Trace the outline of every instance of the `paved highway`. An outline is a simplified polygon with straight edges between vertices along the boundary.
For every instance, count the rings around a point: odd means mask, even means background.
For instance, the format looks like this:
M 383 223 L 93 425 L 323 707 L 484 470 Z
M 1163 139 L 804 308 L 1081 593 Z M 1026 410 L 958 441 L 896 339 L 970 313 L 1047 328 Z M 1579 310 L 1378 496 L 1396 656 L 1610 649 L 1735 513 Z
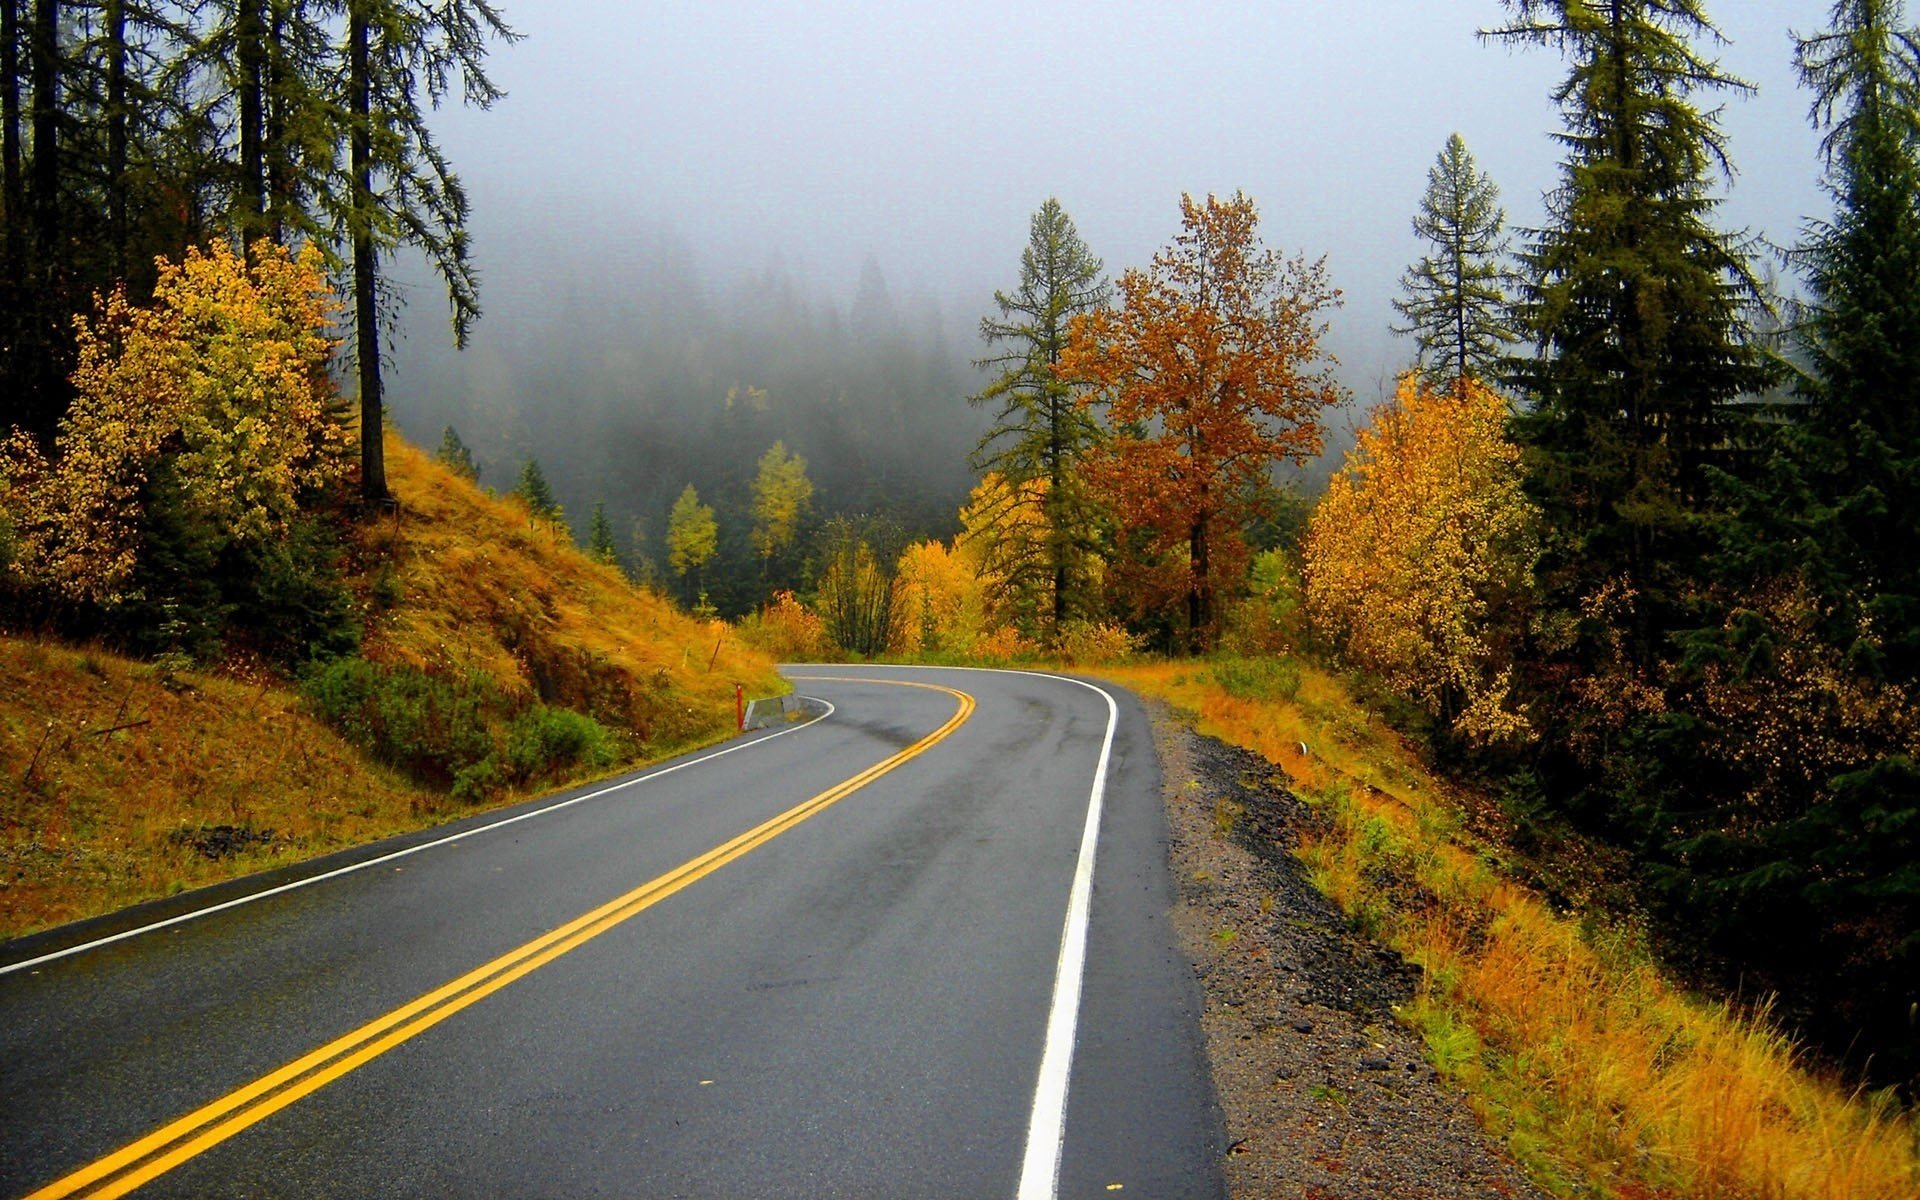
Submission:
M 1198 1027 L 1198 990 L 1173 944 L 1158 772 L 1144 715 L 1128 695 L 1053 676 L 839 665 L 788 670 L 800 692 L 831 705 L 830 715 L 612 781 L 246 883 L 0 948 L 0 1195 L 259 1197 L 1185 1197 L 1222 1197 L 1222 1136 Z

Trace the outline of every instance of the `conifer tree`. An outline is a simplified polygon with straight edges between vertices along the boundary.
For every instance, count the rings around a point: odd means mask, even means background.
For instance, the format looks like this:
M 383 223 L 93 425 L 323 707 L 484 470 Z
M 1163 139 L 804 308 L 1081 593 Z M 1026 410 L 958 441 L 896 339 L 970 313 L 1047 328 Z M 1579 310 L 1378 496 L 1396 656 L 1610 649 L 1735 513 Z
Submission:
M 606 514 L 604 502 L 596 501 L 589 523 L 587 549 L 589 555 L 596 561 L 617 567 L 621 565 L 610 522 Z
M 1018 492 L 1040 490 L 1048 534 L 1045 558 L 1034 560 L 1010 586 L 1051 594 L 1051 630 L 1055 635 L 1069 616 L 1092 525 L 1089 501 L 1074 468 L 1080 456 L 1099 436 L 1094 416 L 1076 403 L 1076 385 L 1057 371 L 1073 317 L 1105 307 L 1111 294 L 1100 260 L 1092 255 L 1057 199 L 1049 197 L 1031 219 L 1029 242 L 1022 254 L 1020 281 L 1012 294 L 996 290 L 994 300 L 1000 316 L 982 318 L 979 336 L 997 351 L 975 365 L 1000 372 L 983 391 L 969 400 L 975 406 L 997 406 L 992 428 L 982 438 L 972 458 L 976 469 L 1000 474 Z M 1024 486 L 1045 480 L 1042 490 Z
M 1490 380 L 1496 365 L 1520 338 L 1513 326 L 1504 286 L 1508 275 L 1502 261 L 1508 242 L 1498 189 L 1488 174 L 1480 172 L 1460 133 L 1452 134 L 1429 172 L 1427 189 L 1412 224 L 1414 230 L 1432 249 L 1401 276 L 1404 298 L 1392 301 L 1395 309 L 1408 323 L 1393 332 L 1415 336 L 1417 366 L 1437 386 L 1464 379 Z
M 1805 545 L 1818 586 L 1844 619 L 1870 618 L 1891 675 L 1920 678 L 1920 536 L 1920 34 L 1906 24 L 1901 0 L 1837 0 L 1827 31 L 1799 40 L 1798 67 L 1814 96 L 1813 121 L 1827 131 L 1822 147 L 1837 211 L 1831 221 L 1815 225 L 1800 256 L 1807 269 L 1812 308 L 1802 338 L 1812 370 L 1802 389 L 1809 408 L 1798 432 L 1796 457 L 1812 512 Z
M 440 446 L 435 454 L 435 458 L 471 482 L 477 482 L 479 473 L 471 451 L 451 424 L 444 428 Z
M 447 287 L 455 345 L 464 348 L 471 323 L 479 316 L 477 274 L 469 257 L 466 192 L 426 126 L 426 110 L 443 102 L 457 81 L 467 103 L 485 109 L 502 95 L 483 69 L 488 37 L 518 40 L 490 0 L 347 0 L 344 60 L 347 178 L 330 199 L 342 239 L 350 246 L 353 287 L 354 348 L 360 395 L 362 494 L 371 501 L 387 495 L 382 445 L 383 409 L 380 333 L 384 302 L 380 280 L 380 257 L 405 244 L 420 248 Z
M 1566 611 L 1608 614 L 1588 623 L 1577 657 L 1619 658 L 1644 673 L 1684 618 L 1684 598 L 1701 552 L 1697 533 L 1709 466 L 1727 444 L 1738 441 L 1745 410 L 1728 402 L 1766 387 L 1770 374 L 1742 324 L 1759 293 L 1738 241 L 1712 226 L 1714 174 L 1729 169 L 1717 110 L 1702 110 L 1695 97 L 1750 89 L 1696 49 L 1691 40 L 1719 37 L 1699 0 L 1506 0 L 1516 19 L 1485 37 L 1559 48 L 1571 61 L 1570 73 L 1555 93 L 1566 121 L 1562 181 L 1548 198 L 1551 224 L 1533 236 L 1520 308 L 1521 325 L 1541 351 L 1537 358 L 1508 360 L 1528 404 L 1514 428 L 1527 456 L 1531 491 L 1557 535 L 1543 563 L 1548 591 Z
M 524 501 L 532 518 L 557 520 L 560 510 L 553 492 L 537 459 L 531 456 L 524 461 L 517 481 L 512 493 Z

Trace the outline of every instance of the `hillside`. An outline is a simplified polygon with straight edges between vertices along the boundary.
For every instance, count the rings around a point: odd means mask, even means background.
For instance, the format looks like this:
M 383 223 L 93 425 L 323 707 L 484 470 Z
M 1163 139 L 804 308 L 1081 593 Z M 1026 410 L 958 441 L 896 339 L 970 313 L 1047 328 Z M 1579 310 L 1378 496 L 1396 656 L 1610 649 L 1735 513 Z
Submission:
M 534 527 L 518 503 L 489 497 L 408 444 L 390 436 L 386 453 L 398 511 L 354 528 L 346 582 L 362 604 L 366 627 L 362 655 L 381 669 L 412 667 L 435 679 L 472 679 L 477 671 L 509 710 L 546 705 L 592 715 L 612 731 L 612 760 L 527 782 L 505 777 L 476 800 L 454 800 L 445 790 L 376 763 L 316 717 L 294 682 L 243 658 L 196 670 L 13 635 L 0 636 L 0 937 L 8 937 L 459 816 L 585 774 L 657 759 L 731 731 L 735 682 L 760 695 L 781 689 L 769 659 L 740 643 L 724 625 L 693 620 L 662 597 L 629 586 L 616 569 L 592 562 L 552 528 Z

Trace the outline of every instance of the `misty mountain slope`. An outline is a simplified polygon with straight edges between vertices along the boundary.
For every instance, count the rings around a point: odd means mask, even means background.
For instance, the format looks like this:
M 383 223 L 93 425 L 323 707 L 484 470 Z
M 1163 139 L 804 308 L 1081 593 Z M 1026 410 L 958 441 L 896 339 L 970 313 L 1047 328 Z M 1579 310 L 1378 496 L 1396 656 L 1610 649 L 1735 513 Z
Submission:
M 519 502 L 491 497 L 399 437 L 389 436 L 387 450 L 399 517 L 368 529 L 370 548 L 388 559 L 397 602 L 369 625 L 366 656 L 445 673 L 482 670 L 509 693 L 583 711 L 631 732 L 653 751 L 715 736 L 731 723 L 736 682 L 756 695 L 782 691 L 771 662 L 718 623 L 695 620 L 655 592 L 635 587 L 614 567 L 594 562 L 576 548 L 565 530 L 530 518 Z
M 966 460 L 986 421 L 965 399 L 981 385 L 968 360 L 974 350 L 932 300 L 898 298 L 870 259 L 846 304 L 822 295 L 800 271 L 777 261 L 719 287 L 683 243 L 667 235 L 629 234 L 609 242 L 584 237 L 567 222 L 516 221 L 508 213 L 495 227 L 527 231 L 509 244 L 489 243 L 488 313 L 469 351 L 456 353 L 425 330 L 402 342 L 392 391 L 393 419 L 427 445 L 451 424 L 473 450 L 483 483 L 509 489 L 526 457 L 537 458 L 578 525 L 596 502 L 605 502 L 624 559 L 646 558 L 665 568 L 665 516 L 689 482 L 720 516 L 722 566 L 745 555 L 755 463 L 776 440 L 806 460 L 816 519 L 840 514 L 881 516 L 911 534 L 945 534 L 974 479 Z M 712 570 L 713 601 L 726 613 L 757 601 L 731 580 L 745 571 Z

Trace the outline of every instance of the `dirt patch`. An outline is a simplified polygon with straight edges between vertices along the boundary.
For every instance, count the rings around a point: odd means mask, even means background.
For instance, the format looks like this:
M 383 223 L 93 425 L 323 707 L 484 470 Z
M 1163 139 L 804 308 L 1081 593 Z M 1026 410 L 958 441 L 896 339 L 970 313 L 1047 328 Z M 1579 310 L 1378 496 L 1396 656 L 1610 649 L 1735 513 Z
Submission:
M 1480 1127 L 1464 1095 L 1442 1081 L 1428 1063 L 1419 1036 L 1394 1021 L 1393 1007 L 1413 997 L 1420 971 L 1392 950 L 1364 938 L 1310 882 L 1290 849 L 1320 818 L 1279 783 L 1275 768 L 1257 755 L 1191 732 L 1162 703 L 1148 700 L 1167 791 L 1172 867 L 1180 895 L 1175 928 L 1201 979 L 1205 997 L 1203 1027 L 1231 1147 L 1226 1167 L 1231 1196 L 1269 1200 L 1446 1200 L 1488 1197 L 1545 1198 Z

